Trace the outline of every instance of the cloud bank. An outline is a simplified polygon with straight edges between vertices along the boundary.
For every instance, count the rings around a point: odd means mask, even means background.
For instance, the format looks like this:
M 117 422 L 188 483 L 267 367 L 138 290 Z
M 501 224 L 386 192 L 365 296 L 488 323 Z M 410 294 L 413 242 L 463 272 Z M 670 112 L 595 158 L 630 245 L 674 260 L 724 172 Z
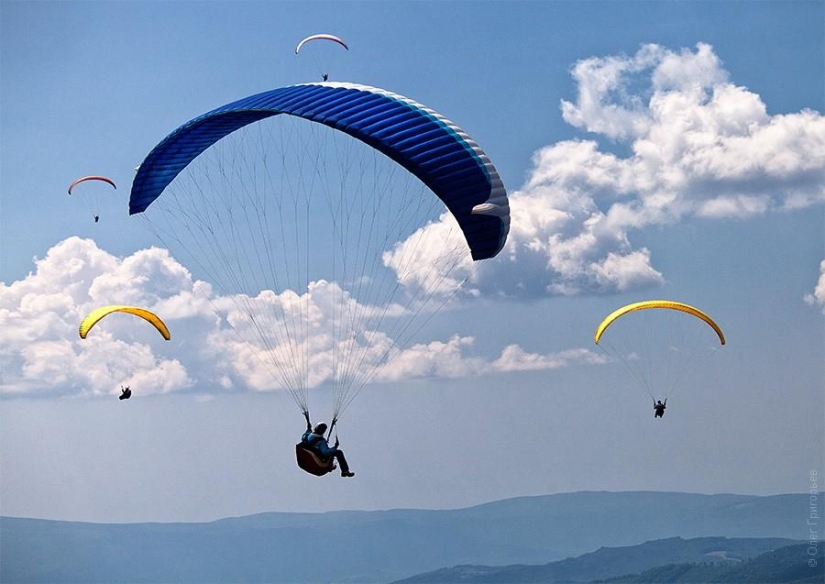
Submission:
M 316 281 L 302 294 L 289 290 L 277 294 L 266 289 L 254 299 L 217 295 L 209 284 L 199 281 L 166 250 L 154 247 L 120 258 L 100 249 L 93 240 L 71 237 L 53 246 L 42 259 L 35 259 L 35 270 L 19 281 L 0 286 L 0 395 L 50 395 L 109 396 L 119 394 L 120 384 L 129 385 L 141 395 L 177 392 L 262 391 L 283 388 L 289 382 L 262 356 L 279 353 L 277 340 L 246 335 L 246 329 L 255 327 L 238 307 L 254 303 L 257 311 L 299 301 L 309 307 L 309 317 L 300 342 L 306 342 L 311 356 L 305 367 L 310 387 L 328 382 L 332 375 L 333 352 L 343 350 L 331 340 L 332 298 L 345 296 L 334 282 Z M 399 349 L 387 334 L 377 333 L 346 340 L 366 344 L 368 359 L 387 362 L 374 371 L 374 380 L 384 382 L 422 378 L 454 378 L 524 370 L 552 369 L 575 363 L 600 363 L 604 359 L 586 349 L 546 355 L 528 353 L 515 345 L 504 348 L 500 356 L 492 360 L 472 355 L 474 339 L 465 335 Z M 78 324 L 92 309 L 109 304 L 135 305 L 149 309 L 164 320 L 172 332 L 172 341 L 166 342 L 147 322 L 130 315 L 114 314 L 101 321 L 83 340 L 77 333 Z
M 652 251 L 632 244 L 632 231 L 651 226 L 668 226 L 686 219 L 745 219 L 771 212 L 801 209 L 825 202 L 825 120 L 821 114 L 811 110 L 772 116 L 758 95 L 731 81 L 718 56 L 707 43 L 676 52 L 654 44 L 642 46 L 637 54 L 587 58 L 576 63 L 570 71 L 577 85 L 576 100 L 560 102 L 564 121 L 594 137 L 558 142 L 535 152 L 526 182 L 510 195 L 512 226 L 506 247 L 495 260 L 462 266 L 476 290 L 516 297 L 615 293 L 661 285 L 667 277 L 656 267 Z

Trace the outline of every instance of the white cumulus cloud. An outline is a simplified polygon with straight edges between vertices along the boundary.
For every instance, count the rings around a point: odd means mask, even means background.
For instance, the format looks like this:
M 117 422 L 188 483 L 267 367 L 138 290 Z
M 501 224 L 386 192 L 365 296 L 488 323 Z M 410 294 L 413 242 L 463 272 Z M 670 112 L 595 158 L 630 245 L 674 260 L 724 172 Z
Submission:
M 446 342 L 436 341 L 424 344 L 417 344 L 407 349 L 394 352 L 375 377 L 383 381 L 430 377 L 453 378 L 474 377 L 505 372 L 550 370 L 577 363 L 592 364 L 601 364 L 607 362 L 607 356 L 585 349 L 574 349 L 551 354 L 529 353 L 516 344 L 506 346 L 499 357 L 491 361 L 476 357 L 466 356 L 465 352 L 472 348 L 475 341 L 473 337 L 455 335 Z
M 770 115 L 759 95 L 735 83 L 711 45 L 700 43 L 694 48 L 675 51 L 655 44 L 643 45 L 636 54 L 586 58 L 576 63 L 570 70 L 577 87 L 575 100 L 561 102 L 563 120 L 593 137 L 557 142 L 535 152 L 525 184 L 510 193 L 512 220 L 507 246 L 496 259 L 458 267 L 452 277 L 467 276 L 478 294 L 495 292 L 513 297 L 613 293 L 661 285 L 667 276 L 655 267 L 655 251 L 633 244 L 633 231 L 652 226 L 667 226 L 683 220 L 745 219 L 770 212 L 796 210 L 825 202 L 825 117 L 809 109 L 794 113 Z
M 177 295 L 193 295 L 193 284 L 187 272 L 162 249 L 154 248 L 140 251 L 122 260 L 100 249 L 92 240 L 70 237 L 51 248 L 43 259 L 35 259 L 35 271 L 11 284 L 0 283 L 0 363 L 3 373 L 0 382 L 0 392 L 5 394 L 66 392 L 93 395 L 116 394 L 121 383 L 139 385 L 142 394 L 165 393 L 190 387 L 193 382 L 185 367 L 180 361 L 163 350 L 164 340 L 147 323 L 137 324 L 130 318 L 109 317 L 105 325 L 98 325 L 85 340 L 80 339 L 77 330 L 82 318 L 95 308 L 112 304 L 138 305 L 157 313 L 164 302 L 174 302 Z
M 269 391 L 305 385 L 313 387 L 328 383 L 349 358 L 349 374 L 356 379 L 388 382 L 418 378 L 454 378 L 521 370 L 548 369 L 578 362 L 596 363 L 589 351 L 544 355 L 529 354 L 516 346 L 505 347 L 500 357 L 491 360 L 473 353 L 473 338 L 456 335 L 445 341 L 432 341 L 405 348 L 390 323 L 409 309 L 393 304 L 381 307 L 360 304 L 336 282 L 313 281 L 306 290 L 261 291 L 255 296 L 217 294 L 209 284 L 198 280 L 165 249 L 151 247 L 121 258 L 104 251 L 93 240 L 71 237 L 53 246 L 42 259 L 35 259 L 35 270 L 20 280 L 0 286 L 0 395 L 50 395 L 117 396 L 121 384 L 131 386 L 135 395 L 162 394 L 186 390 L 205 394 L 238 390 Z M 113 314 L 98 323 L 83 340 L 77 333 L 79 322 L 93 309 L 110 304 L 136 305 L 156 313 L 169 327 L 173 339 L 167 342 L 146 322 L 131 315 Z M 383 326 L 380 330 L 369 325 L 378 315 Z M 344 335 L 333 332 L 343 327 L 352 332 Z

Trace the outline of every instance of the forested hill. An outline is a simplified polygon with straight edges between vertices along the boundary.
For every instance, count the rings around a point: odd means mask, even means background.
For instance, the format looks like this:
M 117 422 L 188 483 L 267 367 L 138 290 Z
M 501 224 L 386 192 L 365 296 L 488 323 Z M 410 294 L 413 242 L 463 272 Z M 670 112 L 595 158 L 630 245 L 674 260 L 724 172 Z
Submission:
M 763 554 L 745 562 L 716 563 L 671 564 L 648 570 L 638 574 L 603 581 L 598 584 L 728 584 L 732 583 L 745 584 L 822 584 L 825 580 L 825 542 L 820 541 L 813 545 L 807 543 L 788 546 Z
M 752 539 L 712 537 L 691 539 L 672 538 L 647 542 L 641 545 L 613 548 L 603 548 L 588 554 L 542 565 L 521 565 L 497 567 L 485 566 L 458 566 L 415 576 L 394 584 L 471 584 L 552 583 L 619 582 L 625 583 L 646 582 L 693 582 L 694 580 L 669 580 L 670 577 L 699 577 L 698 582 L 777 582 L 786 580 L 754 580 L 726 579 L 722 576 L 753 574 L 767 576 L 772 569 L 781 574 L 789 573 L 788 568 L 806 567 L 808 556 L 805 547 L 791 540 L 770 538 Z M 720 580 L 701 579 L 719 574 Z M 807 576 L 817 573 L 809 569 Z M 792 550 L 784 553 L 776 550 Z

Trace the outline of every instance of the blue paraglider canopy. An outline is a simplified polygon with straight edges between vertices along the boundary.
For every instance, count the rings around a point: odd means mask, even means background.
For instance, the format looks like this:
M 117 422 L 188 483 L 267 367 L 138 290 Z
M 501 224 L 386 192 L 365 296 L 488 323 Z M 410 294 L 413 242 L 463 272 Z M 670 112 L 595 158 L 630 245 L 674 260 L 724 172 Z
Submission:
M 386 155 L 420 179 L 443 201 L 459 223 L 474 260 L 492 258 L 502 249 L 509 229 L 509 208 L 506 192 L 495 168 L 478 145 L 458 127 L 433 111 L 405 97 L 372 87 L 345 83 L 313 83 L 284 87 L 245 98 L 215 109 L 182 125 L 157 145 L 140 166 L 133 183 L 130 199 L 130 214 L 142 213 L 190 162 L 220 139 L 249 124 L 279 114 L 296 116 L 334 128 L 360 140 Z

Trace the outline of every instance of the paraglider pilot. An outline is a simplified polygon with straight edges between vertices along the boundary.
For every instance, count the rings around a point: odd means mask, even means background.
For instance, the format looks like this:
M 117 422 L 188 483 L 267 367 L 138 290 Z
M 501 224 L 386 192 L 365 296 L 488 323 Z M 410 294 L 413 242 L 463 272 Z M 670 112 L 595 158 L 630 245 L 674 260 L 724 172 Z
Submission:
M 664 414 L 666 407 L 667 398 L 665 398 L 664 403 L 660 400 L 654 402 L 654 412 L 655 410 L 654 418 L 662 418 Z
M 121 384 L 121 388 L 122 392 L 118 399 L 121 400 L 129 399 L 131 397 L 132 393 L 128 385 L 124 388 Z
M 328 427 L 325 423 L 319 423 L 313 429 L 310 421 L 308 412 L 303 412 L 307 423 L 307 428 L 303 435 L 301 440 L 302 444 L 315 452 L 323 458 L 328 460 L 333 456 L 340 467 L 342 477 L 352 477 L 356 474 L 350 471 L 349 467 L 342 450 L 338 448 L 339 442 L 337 438 L 333 447 L 330 447 L 327 440 L 324 435 Z

